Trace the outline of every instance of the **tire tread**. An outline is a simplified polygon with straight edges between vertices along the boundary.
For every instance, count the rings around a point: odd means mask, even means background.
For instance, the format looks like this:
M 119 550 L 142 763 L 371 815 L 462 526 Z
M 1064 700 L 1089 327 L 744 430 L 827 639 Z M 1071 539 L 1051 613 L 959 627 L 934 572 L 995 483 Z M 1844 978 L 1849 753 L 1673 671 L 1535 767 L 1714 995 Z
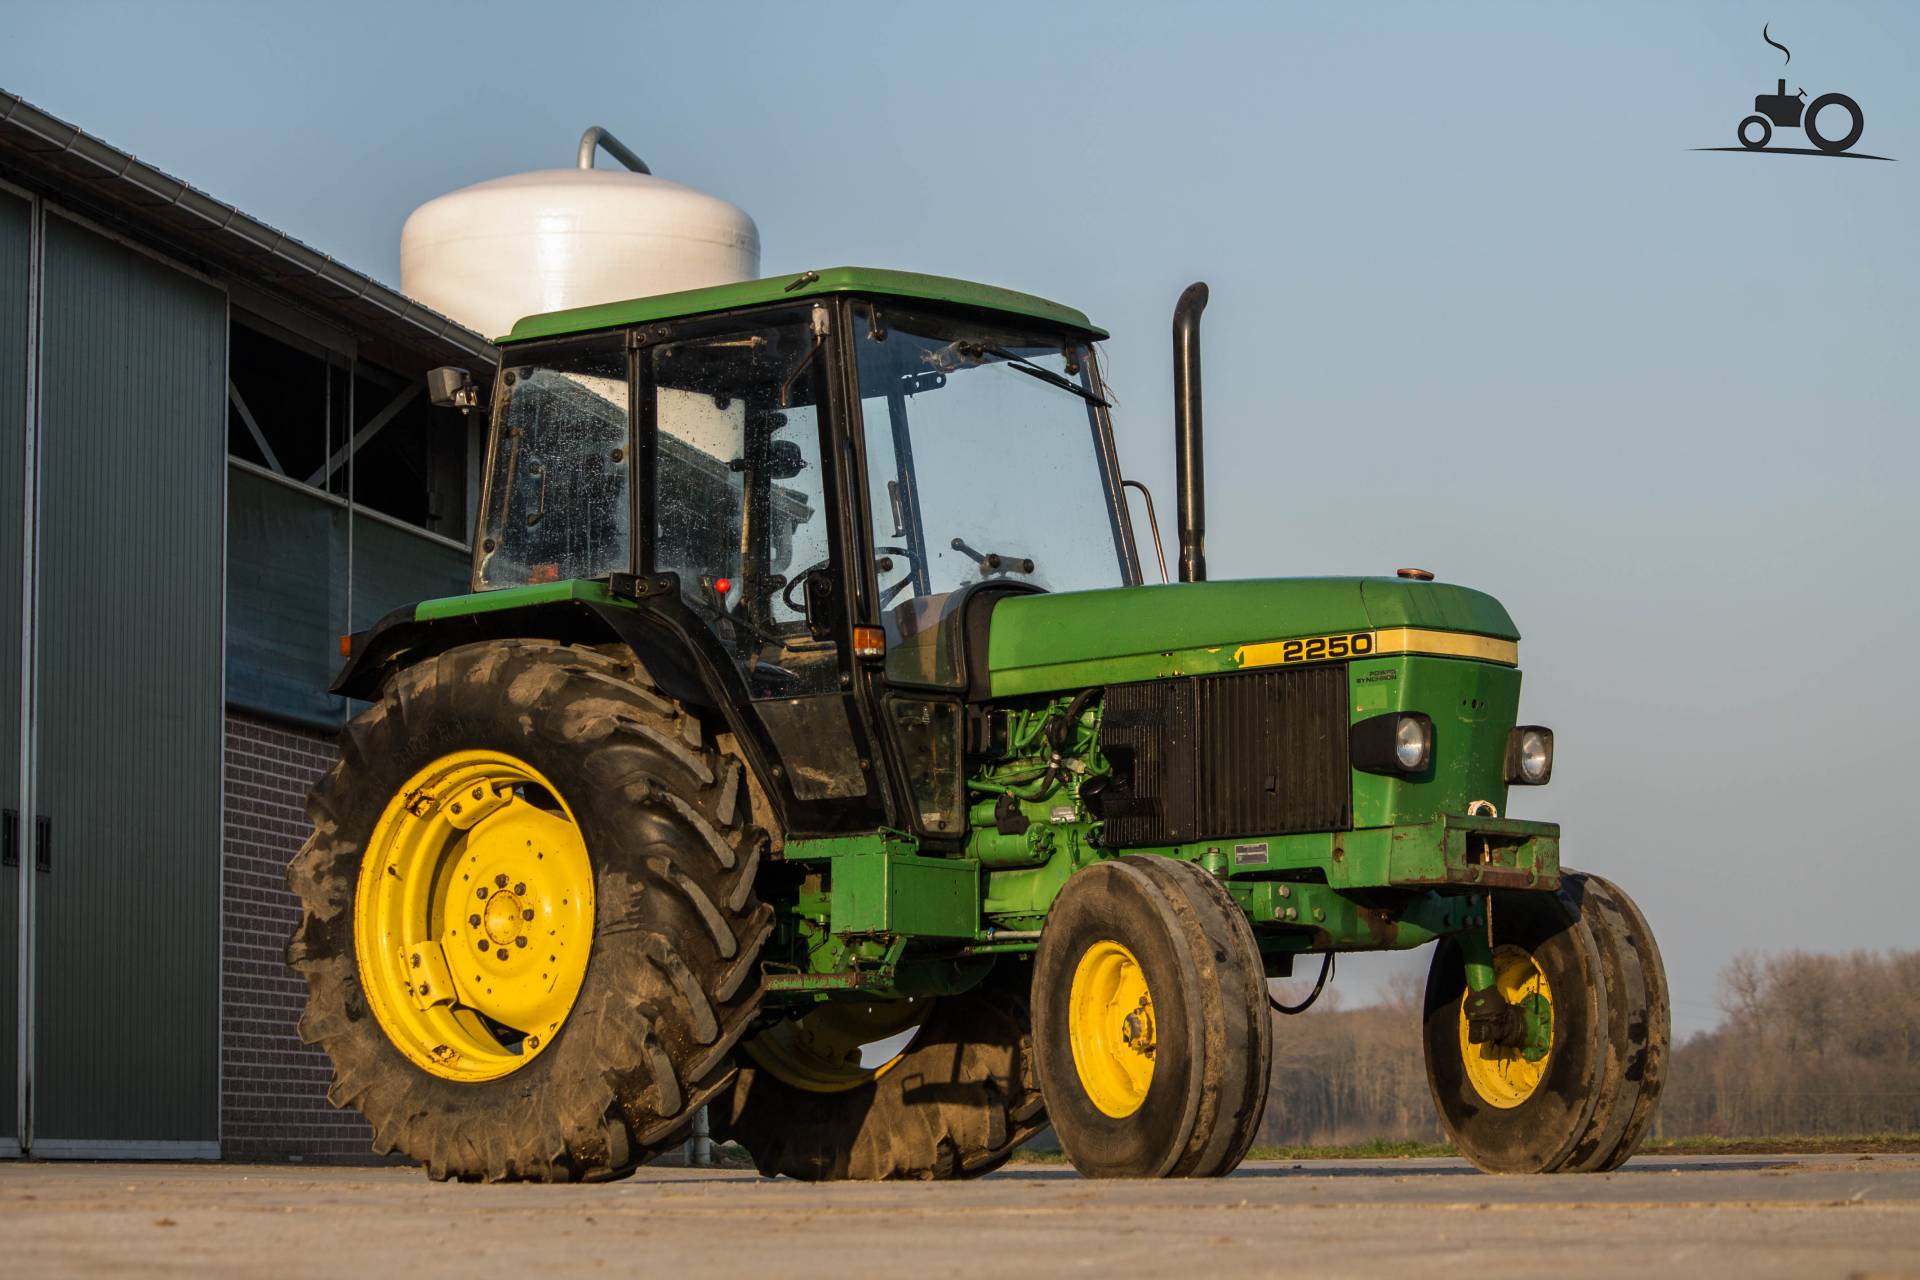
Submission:
M 598 1180 L 627 1173 L 684 1131 L 693 1109 L 716 1096 L 731 1080 L 728 1051 L 757 1016 L 762 987 L 747 980 L 771 931 L 771 910 L 756 901 L 751 878 L 767 836 L 749 823 L 737 800 L 739 762 L 717 750 L 692 713 L 661 694 L 632 656 L 538 639 L 509 639 L 456 647 L 393 675 L 375 703 L 344 726 L 339 760 L 308 798 L 314 832 L 289 865 L 288 882 L 303 909 L 286 954 L 309 988 L 299 1033 L 331 1057 L 330 1102 L 359 1109 L 373 1125 L 375 1150 L 418 1158 L 436 1179 Z M 350 923 L 361 850 L 344 832 L 356 823 L 368 830 L 389 797 L 374 785 L 393 760 L 426 759 L 464 744 L 444 742 L 448 724 L 504 722 L 547 758 L 572 762 L 573 787 L 624 805 L 655 841 L 631 852 L 607 840 L 592 851 L 601 885 L 624 876 L 625 895 L 602 896 L 593 964 L 614 964 L 626 978 L 585 987 L 562 1032 L 575 1052 L 557 1043 L 520 1072 L 478 1085 L 453 1086 L 416 1069 L 387 1042 L 361 996 Z M 666 928 L 648 921 L 678 900 L 696 927 Z M 547 1064 L 537 1090 L 520 1076 Z

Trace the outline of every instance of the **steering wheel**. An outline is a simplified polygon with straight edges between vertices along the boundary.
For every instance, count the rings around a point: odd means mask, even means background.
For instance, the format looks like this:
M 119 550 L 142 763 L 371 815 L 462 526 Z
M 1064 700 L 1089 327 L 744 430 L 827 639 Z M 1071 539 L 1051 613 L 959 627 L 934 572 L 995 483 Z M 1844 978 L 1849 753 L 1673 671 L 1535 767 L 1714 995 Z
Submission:
M 901 594 L 913 584 L 914 575 L 910 572 L 890 586 L 883 588 L 880 593 L 879 606 L 884 609 L 891 605 Z M 910 569 L 919 567 L 919 560 L 909 548 L 897 546 L 881 546 L 876 548 L 877 553 L 888 555 L 898 555 L 908 561 Z
M 794 598 L 796 590 L 803 587 L 809 575 L 815 571 L 829 567 L 830 560 L 824 559 L 811 565 L 792 577 L 781 591 L 780 599 L 792 613 L 805 614 L 805 603 Z M 910 562 L 918 563 L 911 549 L 899 546 L 885 545 L 874 548 L 877 554 L 902 556 Z M 882 592 L 881 606 L 885 607 L 912 580 L 910 576 Z

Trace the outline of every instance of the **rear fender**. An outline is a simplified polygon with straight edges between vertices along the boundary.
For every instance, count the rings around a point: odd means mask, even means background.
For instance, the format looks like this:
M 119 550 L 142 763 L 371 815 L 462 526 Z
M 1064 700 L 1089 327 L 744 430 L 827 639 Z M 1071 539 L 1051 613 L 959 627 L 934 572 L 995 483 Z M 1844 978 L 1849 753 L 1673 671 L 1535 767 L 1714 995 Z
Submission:
M 797 817 L 789 790 L 772 774 L 773 752 L 760 723 L 742 710 L 752 705 L 736 671 L 704 626 L 681 606 L 677 596 L 636 606 L 617 599 L 567 598 L 505 608 L 482 607 L 471 612 L 443 613 L 426 619 L 416 616 L 418 605 L 398 609 L 353 638 L 351 656 L 329 691 L 354 699 L 374 700 L 393 673 L 462 645 L 489 640 L 528 638 L 587 645 L 622 644 L 633 652 L 663 694 L 718 718 L 733 736 L 775 812 L 781 831 L 794 830 Z
M 533 638 L 588 645 L 623 642 L 635 651 L 661 691 L 680 701 L 707 709 L 722 709 L 711 681 L 687 643 L 667 625 L 630 606 L 590 600 L 573 599 L 424 619 L 416 617 L 416 606 L 406 606 L 386 615 L 371 628 L 352 637 L 352 653 L 328 692 L 348 697 L 372 701 L 393 672 L 462 645 L 496 639 Z

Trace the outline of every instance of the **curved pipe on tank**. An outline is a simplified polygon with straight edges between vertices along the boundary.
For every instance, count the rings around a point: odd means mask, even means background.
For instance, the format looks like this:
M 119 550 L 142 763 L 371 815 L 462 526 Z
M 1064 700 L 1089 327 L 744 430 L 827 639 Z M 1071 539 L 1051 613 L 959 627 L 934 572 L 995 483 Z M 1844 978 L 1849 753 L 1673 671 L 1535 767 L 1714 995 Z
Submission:
M 1202 445 L 1202 401 L 1199 320 L 1209 300 L 1209 288 L 1204 282 L 1196 282 L 1182 292 L 1175 309 L 1172 328 L 1174 353 L 1174 402 L 1179 559 L 1178 575 L 1181 582 L 1205 581 L 1204 471 Z
M 587 129 L 581 137 L 578 153 L 578 168 L 585 170 L 593 169 L 596 149 L 602 149 L 633 172 L 651 175 L 651 170 L 640 157 L 603 127 L 595 125 Z

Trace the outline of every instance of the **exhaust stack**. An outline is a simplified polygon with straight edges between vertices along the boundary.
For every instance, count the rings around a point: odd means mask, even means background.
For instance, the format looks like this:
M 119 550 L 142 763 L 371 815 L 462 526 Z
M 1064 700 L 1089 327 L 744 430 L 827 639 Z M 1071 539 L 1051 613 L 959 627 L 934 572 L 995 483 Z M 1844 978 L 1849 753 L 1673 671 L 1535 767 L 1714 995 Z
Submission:
M 1202 445 L 1202 405 L 1199 319 L 1210 298 L 1207 284 L 1198 281 L 1183 291 L 1176 305 L 1172 327 L 1174 354 L 1173 372 L 1179 560 L 1178 575 L 1181 582 L 1205 581 L 1204 467 Z

